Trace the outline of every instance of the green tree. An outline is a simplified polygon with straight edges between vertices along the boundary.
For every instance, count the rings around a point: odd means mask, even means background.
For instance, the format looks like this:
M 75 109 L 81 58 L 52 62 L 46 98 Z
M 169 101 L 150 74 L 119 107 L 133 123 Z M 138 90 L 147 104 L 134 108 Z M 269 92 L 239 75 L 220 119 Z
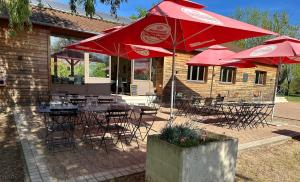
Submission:
M 287 35 L 291 37 L 300 38 L 300 27 L 296 25 L 291 25 L 287 12 L 276 12 L 272 13 L 268 11 L 262 11 L 258 9 L 254 8 L 247 8 L 245 9 L 237 8 L 235 12 L 232 17 L 240 21 L 246 22 L 253 25 L 267 29 L 280 34 L 281 35 Z M 281 69 L 281 73 L 279 77 L 279 84 L 287 95 L 290 91 L 295 92 L 300 84 L 299 79 L 300 81 L 300 76 L 295 72 L 300 71 L 298 67 L 294 65 L 284 65 Z M 235 44 L 240 47 L 245 49 L 257 46 L 261 44 L 266 40 L 272 38 L 271 36 L 266 36 L 264 37 L 253 38 L 236 41 Z
M 30 19 L 31 14 L 30 1 L 28 0 L 0 0 L 0 14 L 4 13 L 8 14 L 9 20 L 9 27 L 11 31 L 10 32 L 14 34 L 18 32 L 23 31 L 25 27 L 27 27 L 31 28 L 31 24 Z M 95 13 L 95 10 L 96 0 L 69 0 L 69 2 L 70 8 L 73 13 L 76 13 L 76 10 L 78 6 L 83 6 L 85 10 L 86 14 L 86 16 L 93 17 Z M 110 6 L 111 8 L 111 14 L 117 16 L 117 9 L 120 7 L 121 3 L 127 2 L 127 0 L 99 0 L 99 2 Z M 39 0 L 39 7 L 42 7 L 42 0 Z
M 281 35 L 287 35 L 292 37 L 299 38 L 300 27 L 295 25 L 292 25 L 289 20 L 289 16 L 288 16 L 287 12 L 276 12 L 272 13 L 268 11 L 262 11 L 258 9 L 254 8 L 247 8 L 245 9 L 237 8 L 235 12 L 232 17 L 232 18 L 236 19 L 240 21 L 246 22 L 253 25 L 267 29 L 280 34 Z M 261 44 L 266 40 L 272 37 L 268 36 L 265 36 L 263 37 L 253 38 L 236 41 L 235 44 L 242 48 L 250 48 Z
M 70 65 L 68 63 L 64 62 L 61 60 L 60 59 L 57 63 L 57 69 L 58 73 L 57 73 L 59 77 L 69 77 L 70 73 Z M 51 75 L 54 75 L 54 62 L 55 61 L 51 60 Z
M 106 65 L 104 63 L 96 62 L 91 62 L 89 65 L 89 70 L 90 68 L 89 75 L 91 77 L 107 78 L 106 77 Z
M 130 16 L 130 19 L 135 20 L 136 20 L 140 18 L 145 17 L 147 13 L 147 9 L 141 8 L 142 7 L 138 7 L 136 8 L 137 14 L 134 14 Z
M 85 70 L 84 69 L 84 65 L 82 64 L 77 65 L 74 69 L 76 70 L 74 70 L 75 74 L 75 75 L 79 75 L 84 76 Z

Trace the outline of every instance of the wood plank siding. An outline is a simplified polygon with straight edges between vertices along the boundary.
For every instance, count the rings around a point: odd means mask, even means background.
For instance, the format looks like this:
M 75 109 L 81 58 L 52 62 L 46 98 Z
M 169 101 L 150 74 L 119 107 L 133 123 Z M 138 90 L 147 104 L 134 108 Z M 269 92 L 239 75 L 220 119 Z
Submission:
M 251 100 L 254 96 L 259 97 L 266 101 L 272 100 L 272 98 L 274 91 L 276 72 L 277 68 L 273 66 L 258 64 L 256 68 L 237 68 L 236 73 L 235 83 L 231 84 L 220 83 L 220 73 L 221 67 L 215 66 L 215 74 L 213 88 L 212 97 L 215 97 L 219 94 L 223 96 L 227 97 L 228 100 L 240 99 Z M 185 53 L 181 52 L 177 53 L 176 62 L 176 92 L 181 92 L 187 96 L 196 95 L 200 95 L 204 97 L 210 97 L 210 89 L 212 73 L 212 67 L 208 67 L 207 78 L 208 79 L 204 82 L 187 81 L 188 65 L 187 67 L 186 62 L 191 58 L 198 53 Z M 164 89 L 163 94 L 169 96 L 171 87 L 171 75 L 172 57 L 165 57 L 164 61 L 163 70 L 163 85 Z M 266 81 L 264 85 L 256 85 L 254 81 L 255 79 L 255 70 L 259 71 L 263 71 L 267 72 Z M 243 75 L 248 73 L 248 81 L 243 83 Z
M 49 40 L 50 32 L 45 29 L 34 28 L 31 32 L 17 34 L 19 35 L 15 37 L 10 37 L 7 30 L 6 26 L 2 24 L 0 32 L 0 65 L 2 72 L 7 78 L 7 86 L 0 86 L 0 97 L 1 105 L 8 105 L 17 104 L 26 105 L 35 103 L 40 95 L 45 95 L 49 90 L 49 66 L 48 62 L 49 54 Z

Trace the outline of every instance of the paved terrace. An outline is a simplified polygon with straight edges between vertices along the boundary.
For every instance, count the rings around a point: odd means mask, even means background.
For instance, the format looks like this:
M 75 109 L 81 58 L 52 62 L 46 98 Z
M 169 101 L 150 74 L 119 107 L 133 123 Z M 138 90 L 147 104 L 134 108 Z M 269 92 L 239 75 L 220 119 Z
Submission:
M 126 146 L 123 151 L 120 146 L 114 146 L 110 149 L 108 155 L 103 149 L 92 149 L 88 146 L 83 144 L 78 140 L 77 141 L 77 147 L 75 152 L 67 151 L 51 153 L 46 150 L 43 141 L 44 132 L 43 125 L 43 116 L 37 113 L 34 108 L 28 107 L 24 107 L 15 110 L 14 114 L 20 136 L 21 142 L 25 156 L 29 173 L 33 181 L 105 181 L 122 176 L 126 176 L 132 174 L 140 173 L 144 171 L 146 155 L 146 143 L 141 141 L 139 149 L 133 141 L 131 145 Z M 300 126 L 286 124 L 277 126 L 261 127 L 254 129 L 241 130 L 229 129 L 208 124 L 202 124 L 194 122 L 194 125 L 199 128 L 204 128 L 207 130 L 222 134 L 230 135 L 239 139 L 239 149 L 245 149 L 251 147 L 273 142 L 281 141 L 300 134 Z M 159 113 L 157 121 L 154 126 L 154 130 L 158 131 L 165 126 L 168 115 L 165 112 Z M 185 117 L 181 117 L 176 119 L 175 123 L 183 123 L 187 121 Z M 77 131 L 76 135 L 78 139 L 81 134 Z M 165 108 L 163 111 L 167 111 Z

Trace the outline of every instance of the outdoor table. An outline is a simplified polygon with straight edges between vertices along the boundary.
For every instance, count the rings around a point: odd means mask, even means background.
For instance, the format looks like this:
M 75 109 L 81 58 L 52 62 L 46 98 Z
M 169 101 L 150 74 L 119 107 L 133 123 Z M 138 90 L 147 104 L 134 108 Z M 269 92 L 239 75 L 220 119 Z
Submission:
M 115 99 L 111 98 L 98 98 L 98 104 L 105 104 L 116 103 Z
M 51 112 L 52 110 L 59 111 L 68 111 L 77 110 L 78 112 L 78 106 L 71 104 L 60 104 L 54 103 L 56 104 L 51 103 L 48 105 L 44 104 L 37 107 L 37 111 L 42 114 L 44 115 L 44 123 L 48 122 L 47 121 L 47 117 Z
M 42 105 L 38 106 L 37 111 L 40 113 L 50 113 L 52 109 L 53 110 L 77 110 L 79 109 L 78 106 L 71 104 L 52 104 L 48 105 Z

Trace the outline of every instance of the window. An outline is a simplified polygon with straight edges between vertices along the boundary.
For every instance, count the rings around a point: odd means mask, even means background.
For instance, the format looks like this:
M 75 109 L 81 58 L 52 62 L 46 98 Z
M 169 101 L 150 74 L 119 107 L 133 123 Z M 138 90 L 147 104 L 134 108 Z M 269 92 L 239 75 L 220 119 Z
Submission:
M 220 82 L 225 83 L 233 83 L 235 82 L 235 78 L 236 70 L 235 68 L 226 67 L 222 67 L 221 69 L 220 78 Z
M 139 60 L 134 60 L 134 79 L 137 80 L 150 80 L 150 63 L 151 63 L 150 59 L 137 59 Z
M 50 44 L 51 58 L 50 67 L 52 82 L 55 84 L 84 84 L 83 80 L 84 74 L 84 54 L 81 52 L 76 51 L 72 50 L 68 50 L 64 49 L 65 46 L 75 42 L 78 41 L 77 39 L 64 37 L 50 36 Z
M 255 74 L 255 84 L 258 85 L 265 85 L 266 83 L 266 77 L 267 73 L 264 71 L 256 71 Z
M 104 78 L 110 78 L 110 57 L 107 55 L 91 53 L 88 55 L 90 56 L 89 67 L 89 77 Z
M 200 81 L 204 82 L 206 79 L 206 69 L 207 71 L 206 67 L 202 66 L 188 66 L 188 69 L 187 80 L 192 81 Z

